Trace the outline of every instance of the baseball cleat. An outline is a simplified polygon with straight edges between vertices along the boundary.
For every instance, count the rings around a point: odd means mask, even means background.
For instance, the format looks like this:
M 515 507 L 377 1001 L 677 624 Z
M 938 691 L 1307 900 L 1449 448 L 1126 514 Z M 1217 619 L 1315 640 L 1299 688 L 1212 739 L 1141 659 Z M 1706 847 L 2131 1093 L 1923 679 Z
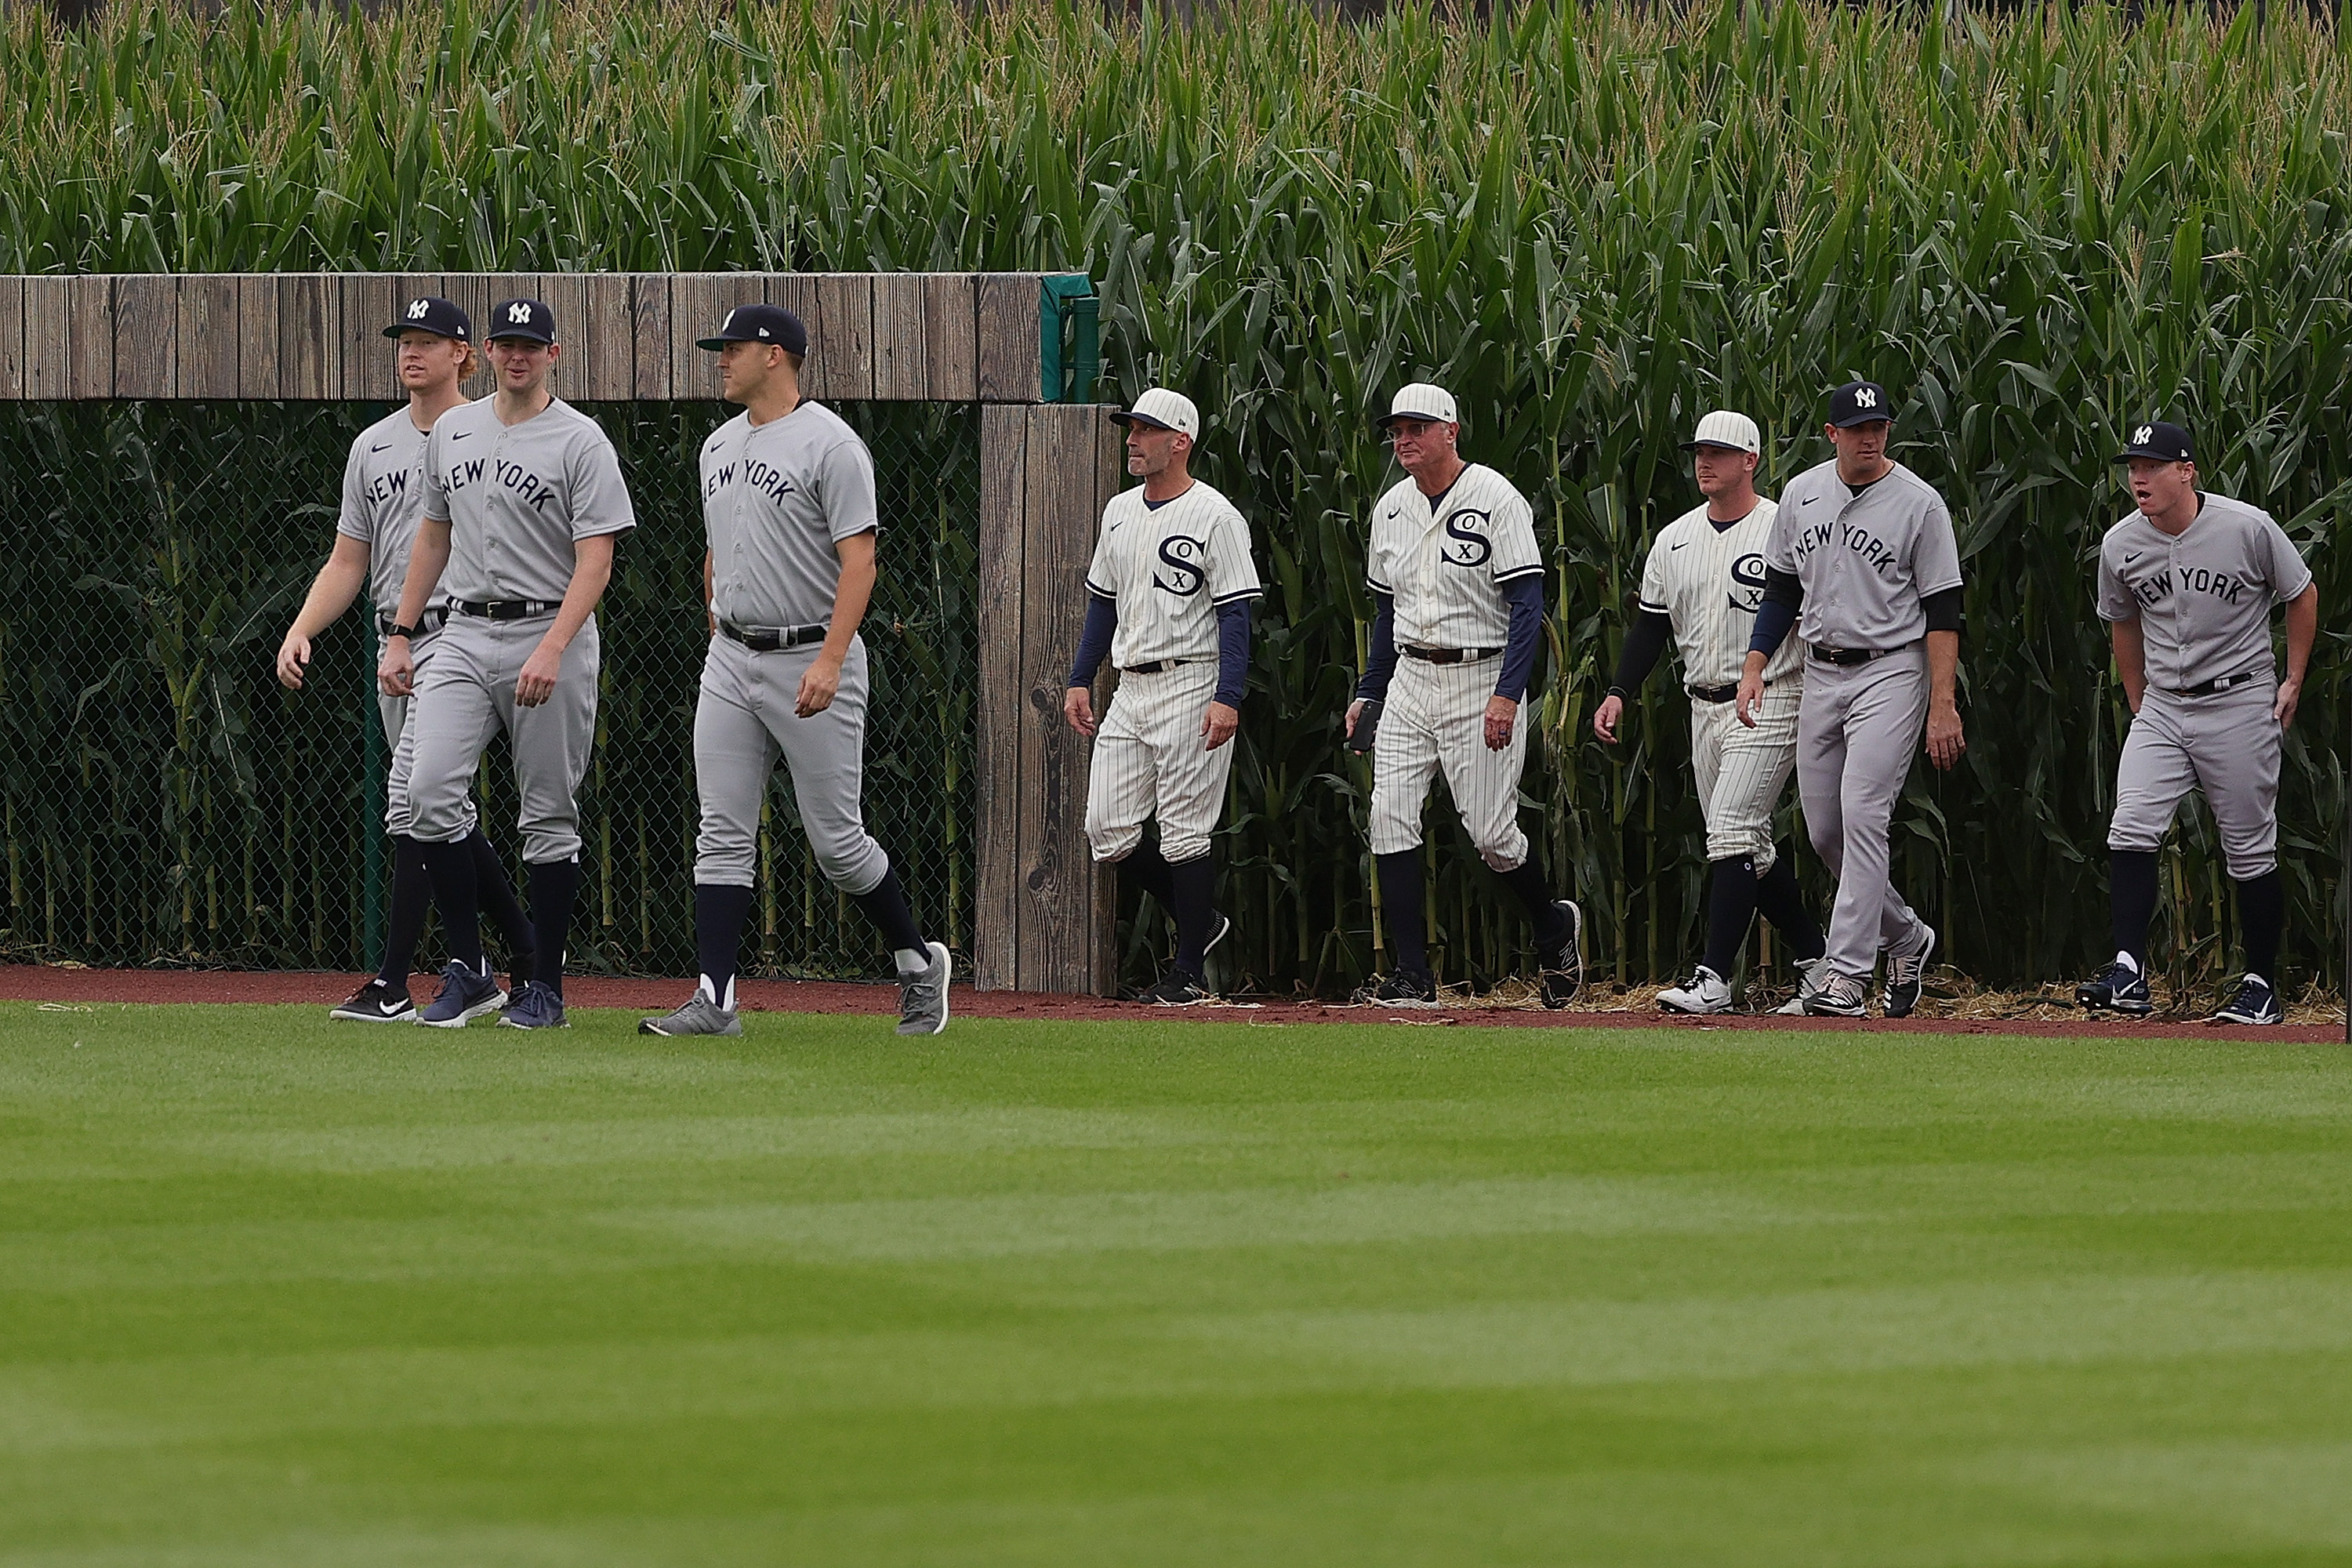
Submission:
M 1799 973 L 1799 982 L 1796 994 L 1786 1003 L 1772 1011 L 1778 1016 L 1801 1016 L 1806 1013 L 1805 1002 L 1828 974 L 1825 957 L 1796 961 L 1795 966 Z
M 950 953 L 945 945 L 935 941 L 927 944 L 933 963 L 927 970 L 901 979 L 901 1018 L 896 1031 L 900 1036 L 935 1035 L 944 1030 L 949 1018 L 949 988 L 952 970 Z
M 1436 986 L 1433 976 L 1427 972 L 1400 971 L 1386 977 L 1371 989 L 1367 998 L 1372 1005 L 1407 1008 L 1435 1008 L 1438 1005 Z
M 379 977 L 371 979 L 348 1000 L 330 1011 L 331 1019 L 371 1023 L 414 1023 L 417 1016 L 417 1010 L 405 990 L 395 991 Z
M 2145 973 L 2119 962 L 2112 963 L 2095 978 L 2076 986 L 2075 1003 L 2092 1012 L 2109 1010 L 2143 1017 L 2153 1012 L 2152 999 Z
M 688 1002 L 671 1014 L 661 1017 L 642 1019 L 637 1029 L 641 1035 L 667 1037 L 711 1036 L 738 1037 L 743 1033 L 738 1012 L 720 1007 L 698 986 Z
M 2284 1023 L 2284 1009 L 2269 982 L 2260 975 L 2248 973 L 2240 982 L 2233 997 L 2212 1016 L 2214 1021 L 2247 1025 L 2279 1025 Z
M 1154 1005 L 1168 1006 L 1184 1006 L 1216 1001 L 1216 994 L 1208 989 L 1201 978 L 1180 968 L 1171 968 L 1160 983 L 1141 994 L 1139 1000 Z
M 1555 942 L 1545 947 L 1540 982 L 1544 1005 L 1549 1008 L 1565 1008 L 1580 992 L 1583 982 L 1582 929 L 1583 918 L 1580 907 L 1570 900 L 1558 900 L 1554 905 L 1565 922 Z
M 1891 948 L 1887 952 L 1885 984 L 1881 999 L 1885 1016 L 1900 1018 L 1910 1015 L 1919 1001 L 1925 970 L 1938 941 L 1935 930 L 1922 921 L 1919 925 L 1920 936 L 1916 952 L 1905 955 Z
M 564 1005 L 560 996 L 546 984 L 534 980 L 525 984 L 511 1005 L 500 1012 L 499 1026 L 528 1029 L 568 1027 Z
M 1706 965 L 1698 965 L 1688 985 L 1661 991 L 1655 1001 L 1662 1011 L 1691 1015 L 1710 1015 L 1730 1012 L 1733 1007 L 1732 992 L 1727 981 Z
M 1865 993 L 1862 984 L 1844 974 L 1831 971 L 1823 973 L 1818 985 L 1803 1001 L 1806 1016 L 1820 1016 L 1862 1017 L 1866 1015 Z
M 1212 952 L 1232 933 L 1234 925 L 1230 918 L 1222 912 L 1213 910 L 1210 929 L 1203 945 L 1203 956 Z
M 452 959 L 441 972 L 442 983 L 438 995 L 417 1015 L 417 1022 L 431 1026 L 454 1028 L 465 1026 L 474 1019 L 497 1011 L 507 1004 L 508 994 L 492 975 L 475 971 L 462 960 Z

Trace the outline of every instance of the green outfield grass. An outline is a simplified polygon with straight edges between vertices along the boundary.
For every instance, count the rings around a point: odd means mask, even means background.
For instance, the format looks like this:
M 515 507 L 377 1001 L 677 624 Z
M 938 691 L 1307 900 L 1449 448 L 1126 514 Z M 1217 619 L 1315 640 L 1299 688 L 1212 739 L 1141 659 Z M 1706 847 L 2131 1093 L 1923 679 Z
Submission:
M 641 1041 L 628 1015 L 582 1012 L 560 1037 L 329 1026 L 317 1008 L 35 1008 L 0 1005 L 0 1564 L 1158 1564 L 1648 1563 L 1811 1564 L 2352 1563 L 2352 1054 L 2237 1038 L 2162 1043 L 1319 1026 L 974 1023 L 910 1044 L 874 1018 L 757 1017 L 736 1042 Z

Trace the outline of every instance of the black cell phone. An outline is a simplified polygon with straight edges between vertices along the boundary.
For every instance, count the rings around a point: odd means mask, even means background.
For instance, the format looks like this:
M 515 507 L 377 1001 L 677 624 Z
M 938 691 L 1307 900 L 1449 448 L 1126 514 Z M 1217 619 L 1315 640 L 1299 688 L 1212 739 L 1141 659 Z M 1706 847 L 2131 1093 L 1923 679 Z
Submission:
M 1345 742 L 1346 749 L 1358 754 L 1368 753 L 1372 750 L 1377 724 L 1383 704 L 1379 700 L 1367 700 L 1359 714 L 1353 732 Z

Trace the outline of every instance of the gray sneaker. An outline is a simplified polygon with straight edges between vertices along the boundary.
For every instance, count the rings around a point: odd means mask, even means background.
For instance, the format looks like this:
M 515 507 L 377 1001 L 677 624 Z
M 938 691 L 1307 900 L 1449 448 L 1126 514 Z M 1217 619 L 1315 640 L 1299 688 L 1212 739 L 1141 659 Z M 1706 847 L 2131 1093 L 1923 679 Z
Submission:
M 949 1017 L 949 987 L 951 977 L 951 956 L 944 944 L 935 942 L 927 944 L 932 959 L 931 967 L 918 974 L 901 979 L 901 1020 L 895 1032 L 902 1036 L 935 1035 L 944 1030 Z
M 698 984 L 689 1000 L 667 1016 L 642 1019 L 637 1029 L 641 1035 L 667 1037 L 715 1036 L 737 1037 L 743 1033 L 738 1012 L 720 1008 Z

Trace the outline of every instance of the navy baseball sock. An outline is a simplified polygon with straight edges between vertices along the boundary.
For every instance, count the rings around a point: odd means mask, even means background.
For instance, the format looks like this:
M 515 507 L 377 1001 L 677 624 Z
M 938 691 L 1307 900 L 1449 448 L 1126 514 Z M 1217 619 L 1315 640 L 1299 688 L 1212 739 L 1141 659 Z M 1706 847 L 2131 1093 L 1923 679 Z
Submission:
M 431 883 L 434 904 L 440 912 L 449 955 L 480 973 L 485 966 L 478 928 L 478 895 L 473 858 L 463 841 L 448 842 L 419 842 Z
M 871 890 L 852 897 L 887 942 L 904 973 L 905 960 L 897 955 L 912 952 L 929 962 L 928 945 L 914 920 L 894 866 Z
M 535 933 L 530 921 L 523 910 L 499 856 L 478 826 L 465 842 L 475 866 L 478 909 L 486 910 L 498 928 L 508 948 L 510 975 L 518 987 L 530 979 L 535 972 Z
M 1745 942 L 1759 902 L 1759 882 L 1751 856 L 1741 856 L 1712 861 L 1709 868 L 1708 931 L 1704 965 L 1727 981 Z
M 1162 911 L 1172 917 L 1176 909 L 1176 895 L 1171 868 L 1155 842 L 1142 842 L 1119 864 L 1121 872 L 1154 899 Z
M 709 983 L 713 998 L 721 1007 L 734 1008 L 732 988 L 737 974 L 742 934 L 755 891 L 752 887 L 697 883 L 695 892 L 695 929 L 701 975 Z
M 535 977 L 562 998 L 564 963 L 581 868 L 576 858 L 530 865 L 529 868 L 530 894 L 536 969 Z
M 1207 854 L 1167 867 L 1173 885 L 1173 910 L 1178 935 L 1172 966 L 1198 979 L 1203 974 L 1205 947 L 1211 924 L 1214 879 L 1213 857 Z
M 1520 900 L 1534 928 L 1538 945 L 1548 946 L 1563 937 L 1562 918 L 1554 901 L 1554 896 L 1531 858 L 1510 871 L 1496 874 Z
M 2112 935 L 2115 949 L 2130 955 L 2140 973 L 2146 973 L 2147 935 L 2158 897 L 2158 868 L 2156 851 L 2111 850 L 2111 886 Z
M 1784 851 L 1779 855 L 1770 869 L 1756 879 L 1755 899 L 1756 908 L 1783 938 L 1792 961 L 1811 963 L 1825 953 L 1824 935 L 1797 881 L 1792 858 Z
M 2276 987 L 2278 981 L 2276 966 L 2284 923 L 2284 905 L 2283 880 L 2275 868 L 2259 877 L 2235 882 L 2247 972 L 2261 976 Z
M 1426 948 L 1423 879 L 1419 847 L 1374 857 L 1382 905 L 1381 917 L 1388 942 L 1391 973 L 1430 973 Z
M 385 986 L 404 994 L 431 904 L 432 887 L 422 844 L 404 835 L 392 837 L 393 856 L 386 940 L 378 978 Z

